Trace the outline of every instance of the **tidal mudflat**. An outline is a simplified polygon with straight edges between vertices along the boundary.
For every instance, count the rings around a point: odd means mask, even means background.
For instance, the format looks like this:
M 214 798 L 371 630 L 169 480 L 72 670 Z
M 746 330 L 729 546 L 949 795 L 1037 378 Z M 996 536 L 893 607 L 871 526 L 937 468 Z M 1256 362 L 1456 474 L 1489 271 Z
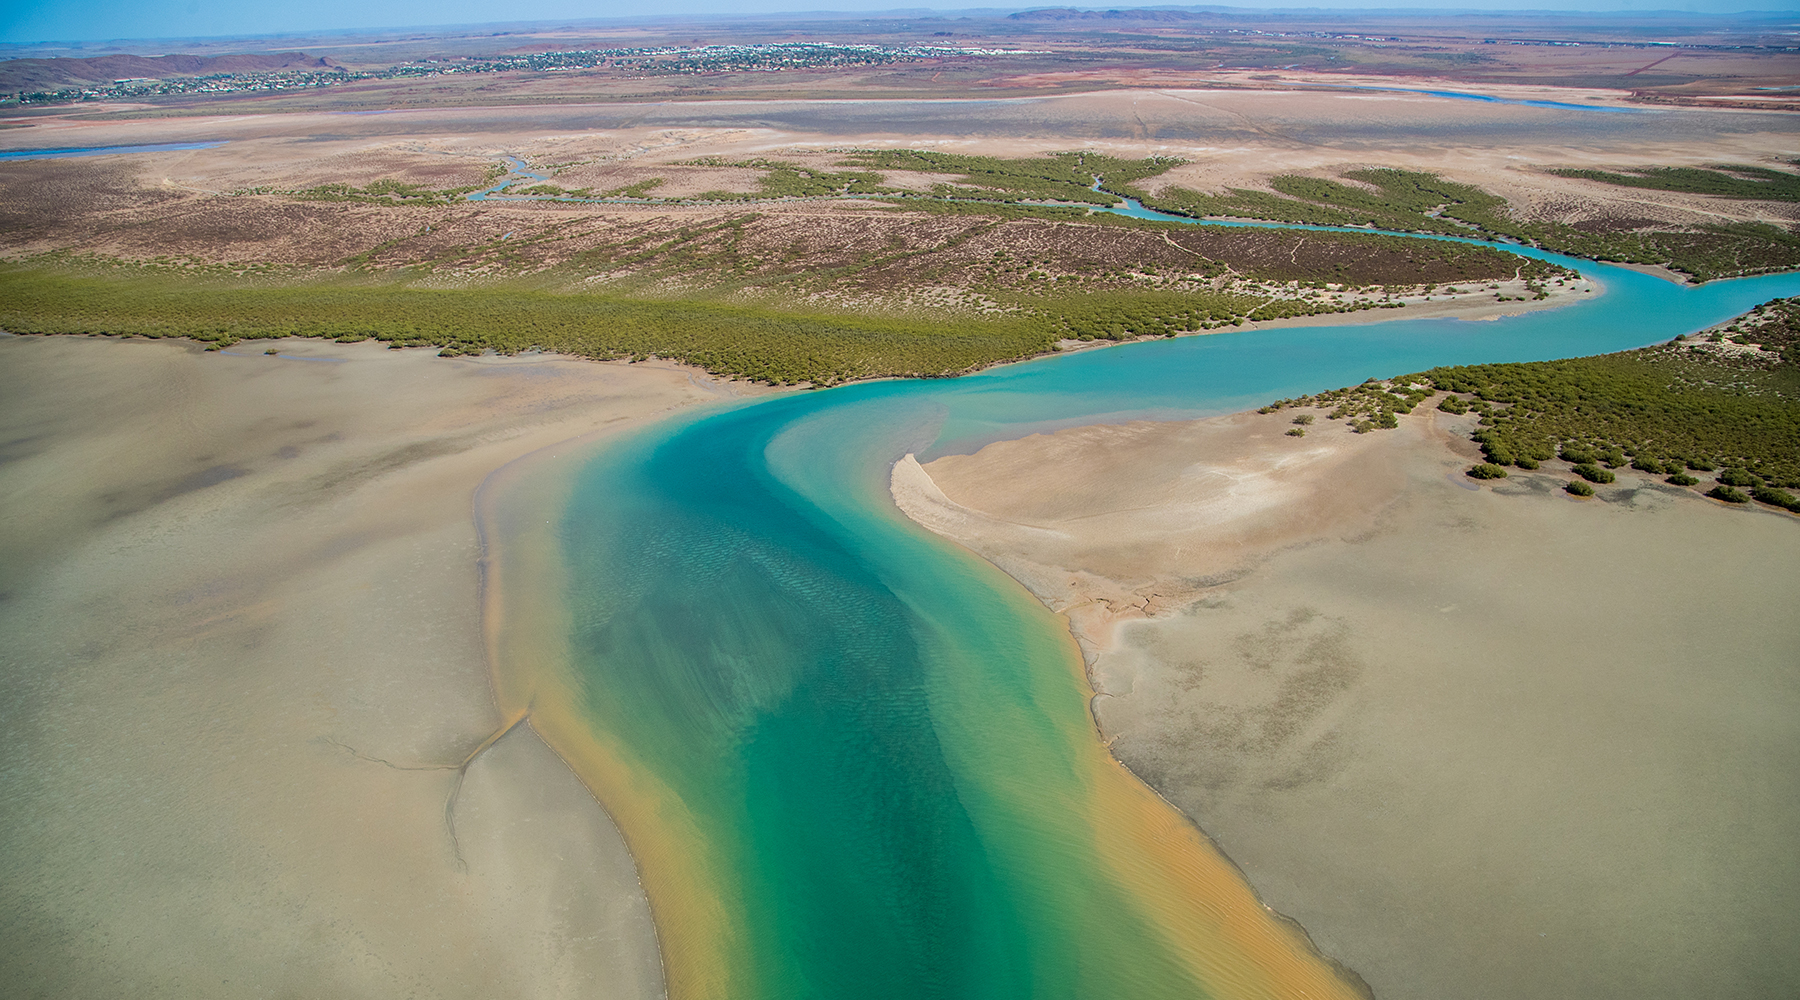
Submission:
M 898 470 L 894 490 L 904 510 L 1005 568 L 1071 621 L 1089 656 L 1097 718 L 1116 755 L 1204 827 L 1273 907 L 1300 920 L 1323 949 L 1358 970 L 1379 997 L 1768 997 L 1800 987 L 1793 854 L 1800 808 L 1787 790 L 1800 759 L 1800 696 L 1792 666 L 1800 635 L 1777 584 L 1800 556 L 1800 522 L 1785 512 L 1734 509 L 1629 473 L 1590 501 L 1570 500 L 1552 477 L 1521 473 L 1492 487 L 1462 477 L 1473 449 L 1432 414 L 1409 417 L 1397 433 L 1354 437 L 1335 426 L 1288 438 L 1286 414 L 1062 430 Z
M 0 536 L 0 718 L 7 733 L 0 822 L 0 973 L 15 996 L 242 996 L 262 991 L 349 996 L 662 995 L 661 963 L 634 866 L 607 814 L 526 725 L 462 766 L 503 722 L 493 704 L 483 647 L 472 495 L 485 476 L 517 455 L 570 437 L 620 429 L 712 396 L 710 379 L 677 369 L 529 358 L 458 361 L 364 345 L 281 341 L 278 354 L 213 352 L 171 341 L 0 337 L 0 494 L 7 508 Z

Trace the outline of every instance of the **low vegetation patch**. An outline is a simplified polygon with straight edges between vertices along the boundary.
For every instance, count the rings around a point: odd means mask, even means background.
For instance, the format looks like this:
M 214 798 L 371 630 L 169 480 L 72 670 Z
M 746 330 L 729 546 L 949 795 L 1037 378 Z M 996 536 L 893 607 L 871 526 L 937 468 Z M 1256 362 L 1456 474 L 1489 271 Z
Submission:
M 1234 217 L 1317 225 L 1352 226 L 1518 241 L 1555 251 L 1605 261 L 1666 265 L 1701 280 L 1800 268 L 1800 235 L 1768 224 L 1727 223 L 1690 228 L 1597 232 L 1562 223 L 1530 222 L 1513 217 L 1504 198 L 1424 172 L 1380 168 L 1346 172 L 1344 178 L 1357 184 L 1300 175 L 1281 175 L 1270 179 L 1271 192 L 1236 188 L 1215 196 L 1173 187 L 1156 194 L 1132 190 L 1146 205 L 1162 211 L 1199 217 Z M 1752 179 L 1736 178 L 1714 171 L 1669 168 L 1635 175 L 1644 186 L 1729 196 L 1791 200 L 1800 189 L 1800 176 L 1769 170 L 1731 167 Z M 1596 171 L 1557 171 L 1565 175 L 1604 180 L 1618 176 Z
M 489 170 L 483 183 L 455 188 L 434 188 L 424 185 L 407 183 L 392 179 L 381 179 L 360 187 L 339 183 L 330 184 L 289 192 L 292 197 L 304 201 L 351 202 L 396 207 L 442 207 L 461 201 L 466 195 L 489 186 L 504 173 L 503 168 L 495 167 Z M 271 193 L 263 189 L 250 189 L 236 193 L 241 195 Z
M 1651 473 L 1726 468 L 1720 480 L 1728 485 L 1800 486 L 1800 367 L 1769 351 L 1713 351 L 1705 343 L 1681 342 L 1597 357 L 1530 363 L 1439 368 L 1414 377 L 1468 399 L 1462 406 L 1482 414 L 1473 436 L 1495 464 L 1515 464 L 1522 458 L 1544 461 L 1553 457 L 1601 472 L 1628 464 Z M 1796 307 L 1792 299 L 1763 304 L 1749 316 L 1777 317 L 1784 324 Z
M 1347 428 L 1357 433 L 1398 427 L 1398 415 L 1410 413 L 1419 404 L 1436 394 L 1435 388 L 1415 378 L 1385 380 L 1371 379 L 1360 385 L 1275 402 L 1257 411 L 1267 414 L 1291 407 L 1315 407 L 1327 410 L 1327 419 L 1345 420 Z M 1312 415 L 1301 415 L 1294 418 L 1295 423 L 1312 423 Z
M 1787 491 L 1764 486 L 1759 486 L 1752 490 L 1751 494 L 1754 499 L 1760 502 L 1785 509 L 1800 514 L 1800 499 Z
M 1759 305 L 1749 312 L 1702 334 L 1698 342 L 1733 343 L 1746 346 L 1754 346 L 1775 357 L 1757 359 L 1766 364 L 1771 363 L 1800 371 L 1800 297 L 1775 300 Z
M 1598 484 L 1609 484 L 1614 482 L 1616 478 L 1615 474 L 1609 470 L 1603 469 L 1591 463 L 1582 463 L 1573 466 L 1572 471 L 1587 481 Z
M 1482 447 L 1486 467 L 1536 469 L 1549 460 L 1565 462 L 1572 473 L 1592 483 L 1614 483 L 1616 469 L 1628 466 L 1684 488 L 1701 482 L 1683 470 L 1720 471 L 1712 495 L 1724 499 L 1733 494 L 1788 509 L 1789 490 L 1800 488 L 1800 368 L 1792 354 L 1800 316 L 1800 298 L 1771 301 L 1717 328 L 1756 350 L 1720 347 L 1705 337 L 1596 357 L 1540 362 L 1447 367 L 1269 404 L 1262 413 L 1297 406 L 1330 408 L 1329 417 L 1349 420 L 1351 429 L 1362 432 L 1398 425 L 1394 418 L 1441 392 L 1437 410 L 1454 415 L 1477 414 L 1471 439 Z
M 950 322 L 923 307 L 909 311 L 864 307 L 856 300 L 837 310 L 794 295 L 733 302 L 728 289 L 702 288 L 677 296 L 587 290 L 562 271 L 501 278 L 449 288 L 420 284 L 430 273 L 360 272 L 272 276 L 254 272 L 211 273 L 88 262 L 55 266 L 0 266 L 0 327 L 16 333 L 89 333 L 191 338 L 213 343 L 286 336 L 381 340 L 406 346 L 436 346 L 450 355 L 538 348 L 601 359 L 659 356 L 687 362 L 716 373 L 779 383 L 831 384 L 860 378 L 950 375 L 1055 349 L 1060 339 L 1125 341 L 1243 324 L 1247 316 L 1345 311 L 1344 304 L 1303 300 L 1284 305 L 1279 299 L 1190 282 L 1118 288 L 1033 280 L 1027 263 L 989 276 L 974 288 L 988 305 L 984 312 L 964 311 Z
M 713 202 L 722 201 L 751 201 L 765 199 L 803 197 L 823 197 L 890 193 L 893 189 L 883 186 L 881 175 L 867 171 L 838 172 L 815 169 L 784 161 L 760 159 L 737 161 L 708 157 L 682 165 L 714 167 L 726 166 L 763 170 L 759 191 L 752 192 L 708 191 L 680 200 Z
M 951 375 L 1049 350 L 1055 343 L 1046 323 L 1013 317 L 948 325 L 920 320 L 800 312 L 684 301 L 655 301 L 512 287 L 433 289 L 391 281 L 342 278 L 291 284 L 258 284 L 183 276 L 61 272 L 10 267 L 0 269 L 0 328 L 17 333 L 182 336 L 226 347 L 241 340 L 302 336 L 351 341 L 376 339 L 398 346 L 433 346 L 450 355 L 542 349 L 599 359 L 671 358 L 721 374 L 779 383 L 827 384 L 873 377 Z
M 1700 194 L 1740 199 L 1800 202 L 1800 175 L 1748 165 L 1728 165 L 1717 169 L 1678 167 L 1651 167 L 1620 173 L 1589 169 L 1554 169 L 1549 172 L 1559 176 L 1584 179 L 1620 186 Z
M 1007 158 L 912 150 L 859 150 L 849 153 L 836 170 L 819 169 L 781 160 L 708 157 L 675 165 L 679 167 L 733 167 L 763 172 L 757 192 L 709 191 L 678 200 L 710 202 L 749 201 L 777 198 L 884 196 L 915 200 L 992 204 L 1003 206 L 1045 202 L 1101 206 L 1119 205 L 1121 198 L 1113 189 L 1165 172 L 1182 161 L 1164 157 L 1130 160 L 1089 152 L 1074 152 L 1043 156 Z M 952 177 L 921 190 L 887 184 L 883 175 L 892 172 L 925 173 Z
M 968 179 L 988 200 L 908 199 L 901 210 L 588 217 L 513 205 L 444 211 L 447 192 L 394 181 L 316 189 L 302 201 L 354 201 L 387 209 L 306 204 L 247 191 L 226 199 L 150 203 L 129 228 L 149 259 L 123 260 L 56 250 L 0 267 L 0 324 L 13 331 L 191 337 L 214 343 L 288 335 L 364 337 L 458 353 L 542 348 L 599 358 L 665 356 L 724 374 L 777 382 L 827 384 L 868 377 L 952 374 L 1053 349 L 1058 341 L 1163 337 L 1291 317 L 1402 307 L 1392 291 L 1479 280 L 1549 280 L 1562 270 L 1487 247 L 1379 235 L 1197 227 L 997 199 L 1080 192 L 1102 201 L 1115 197 L 1089 191 L 1095 177 L 1129 180 L 1167 169 L 1168 162 L 1078 154 L 1010 160 L 909 153 L 864 155 L 870 168 L 910 165 Z M 767 192 L 849 189 L 881 180 L 876 170 L 825 171 L 769 161 Z M 221 245 L 219 225 L 231 226 L 232 263 L 199 255 Z M 78 220 L 59 217 L 14 228 L 16 233 L 76 227 Z M 624 196 L 654 191 L 655 178 L 605 193 Z M 1376 427 L 1385 419 L 1376 408 L 1353 416 Z M 5 193 L 29 196 L 29 183 Z
M 958 176 L 957 182 L 936 184 L 929 190 L 932 197 L 966 200 L 1031 201 L 1057 201 L 1108 206 L 1120 204 L 1119 193 L 1133 183 L 1163 173 L 1183 161 L 1165 157 L 1128 160 L 1090 152 L 1070 152 L 1048 157 L 1001 158 L 914 150 L 864 150 L 851 153 L 846 164 L 877 171 L 907 171 Z

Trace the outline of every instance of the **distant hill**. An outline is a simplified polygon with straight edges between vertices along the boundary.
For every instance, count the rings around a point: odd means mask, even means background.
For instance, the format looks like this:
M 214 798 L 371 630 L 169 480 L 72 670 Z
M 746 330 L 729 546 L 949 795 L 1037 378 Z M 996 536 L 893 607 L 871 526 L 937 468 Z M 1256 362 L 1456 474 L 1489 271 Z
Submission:
M 164 79 L 172 77 L 230 73 L 270 72 L 279 70 L 335 68 L 338 64 L 327 58 L 309 56 L 300 52 L 254 54 L 234 54 L 210 57 L 182 54 L 147 57 L 132 55 L 112 55 L 88 58 L 20 59 L 0 61 L 0 92 L 48 90 L 134 78 Z
M 1013 13 L 1008 19 L 1019 21 L 1048 22 L 1116 20 L 1153 22 L 1176 22 L 1219 18 L 1220 15 L 1213 13 L 1163 9 L 1081 10 L 1070 8 L 1047 8 Z

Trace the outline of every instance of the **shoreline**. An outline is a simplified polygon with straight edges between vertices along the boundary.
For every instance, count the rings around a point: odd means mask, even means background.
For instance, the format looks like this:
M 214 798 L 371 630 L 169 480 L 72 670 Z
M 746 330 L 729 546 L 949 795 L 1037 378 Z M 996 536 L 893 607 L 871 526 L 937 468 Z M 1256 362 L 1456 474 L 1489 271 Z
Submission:
M 1487 321 L 1576 304 L 1583 289 L 1605 295 L 1604 283 L 1583 277 L 1568 287 L 1555 290 L 1548 299 L 1501 302 L 1488 301 L 1486 291 L 1417 301 L 1405 296 L 1406 308 L 1350 310 L 1267 320 L 1246 319 L 1242 325 L 1176 333 L 1176 338 L 1308 326 L 1369 325 L 1397 320 L 1450 318 L 1471 321 Z M 14 333 L 0 329 L 0 337 L 65 339 L 94 338 L 123 342 L 142 341 L 198 345 L 230 355 L 232 347 L 249 343 L 279 352 L 282 343 L 331 345 L 339 343 L 331 338 L 299 336 L 242 339 L 222 348 L 213 346 L 222 343 L 183 335 L 156 336 L 128 333 Z M 730 397 L 750 397 L 775 392 L 833 388 L 804 382 L 783 386 L 707 371 L 679 360 L 651 354 L 647 367 L 671 366 L 692 372 L 692 376 L 711 380 Z M 994 362 L 975 369 L 938 377 L 953 378 L 1079 351 L 1167 338 L 1140 336 L 1126 341 L 1061 339 L 1054 350 Z M 530 360 L 617 364 L 621 362 L 536 348 L 505 354 L 491 350 L 479 356 L 464 356 L 480 362 Z M 392 346 L 401 342 L 375 339 L 356 342 L 406 352 L 442 350 L 441 345 Z M 921 377 L 897 374 L 847 380 L 838 385 Z M 629 362 L 642 367 L 646 362 Z
M 602 432 L 563 440 L 517 457 L 484 480 L 476 513 L 484 543 L 483 631 L 492 696 L 501 711 L 523 712 L 551 752 L 618 829 L 648 909 L 664 997 L 702 995 L 726 980 L 723 951 L 732 935 L 704 881 L 679 863 L 682 856 L 697 854 L 689 829 L 659 829 L 653 818 L 663 811 L 668 792 L 646 768 L 632 765 L 630 749 L 598 731 L 581 715 L 581 682 L 570 673 L 571 656 L 564 642 L 572 632 L 561 597 L 567 573 L 554 526 L 575 486 L 571 480 L 604 445 L 620 436 Z M 632 431 L 645 431 L 658 421 L 634 424 Z
M 1345 987 L 1366 1000 L 1377 1000 L 1374 991 L 1354 968 L 1321 947 L 1302 922 L 1272 905 L 1258 889 L 1250 874 L 1199 821 L 1114 751 L 1115 736 L 1109 737 L 1098 708 L 1101 698 L 1114 696 L 1103 689 L 1094 670 L 1097 659 L 1091 641 L 1076 624 L 1070 609 L 1058 610 L 1049 599 L 1036 593 L 1031 585 L 978 551 L 974 555 L 993 565 L 1064 621 L 1066 635 L 1075 648 L 1080 665 L 1080 681 L 1087 695 L 1085 700 L 1088 732 L 1112 765 L 1125 772 L 1138 791 L 1146 791 L 1168 812 L 1178 817 L 1184 831 L 1198 838 L 1205 856 L 1218 862 L 1248 891 L 1254 904 L 1277 926 L 1300 943 L 1308 957 L 1328 967 Z M 902 505 L 900 480 L 903 475 L 912 480 L 904 489 L 915 505 L 922 493 L 931 502 L 949 502 L 911 452 L 894 465 L 890 497 L 912 522 L 960 545 L 962 541 L 931 528 Z
M 1595 261 L 1601 263 L 1653 276 L 1683 287 L 1695 287 L 1698 283 L 1689 276 L 1663 265 L 1643 264 L 1620 262 L 1605 262 Z M 1733 280 L 1727 277 L 1712 280 Z
M 1214 335 L 1296 327 L 1367 325 L 1413 319 L 1455 319 L 1474 322 L 1491 321 L 1532 312 L 1574 305 L 1587 299 L 1563 298 L 1580 293 L 1580 287 L 1590 288 L 1601 297 L 1606 291 L 1604 283 L 1584 278 L 1577 288 L 1555 293 L 1549 299 L 1533 301 L 1493 302 L 1470 295 L 1408 304 L 1404 310 L 1386 309 L 1355 310 L 1267 320 L 1246 320 L 1243 325 L 1177 333 L 1176 338 Z M 1032 361 L 1061 354 L 1163 339 L 1159 337 L 1145 336 L 1122 341 L 1065 339 L 1058 341 L 1058 349 L 1011 361 L 999 362 L 981 370 Z
M 569 634 L 566 622 L 543 620 L 557 604 L 553 592 L 564 575 L 554 541 L 535 524 L 539 513 L 552 515 L 543 522 L 551 525 L 573 487 L 568 479 L 582 467 L 581 453 L 593 456 L 604 445 L 626 435 L 642 431 L 676 414 L 672 408 L 633 423 L 625 429 L 603 429 L 551 443 L 517 456 L 490 472 L 473 494 L 471 508 L 480 544 L 482 628 L 491 698 L 500 711 L 519 714 L 621 834 L 639 888 L 648 905 L 663 998 L 678 992 L 670 987 L 670 919 L 675 900 L 660 900 L 644 877 L 643 855 L 654 848 L 630 836 L 634 817 L 622 819 L 597 788 L 610 776 L 616 781 L 629 765 L 609 752 L 579 720 L 556 718 L 571 711 L 572 690 L 544 704 L 550 718 L 535 720 L 541 687 L 555 682 L 569 656 L 556 637 Z M 725 380 L 717 380 L 723 397 L 751 398 L 791 391 L 776 387 L 753 393 L 735 392 Z M 528 581 L 505 586 L 508 563 L 530 565 L 530 572 L 516 575 Z M 531 611 L 509 617 L 505 611 L 508 596 Z M 518 628 L 520 619 L 533 621 L 532 628 Z M 562 461 L 561 469 L 548 468 L 552 461 Z M 514 536 L 510 546 L 501 540 L 509 534 Z M 534 495 L 519 496 L 528 485 Z

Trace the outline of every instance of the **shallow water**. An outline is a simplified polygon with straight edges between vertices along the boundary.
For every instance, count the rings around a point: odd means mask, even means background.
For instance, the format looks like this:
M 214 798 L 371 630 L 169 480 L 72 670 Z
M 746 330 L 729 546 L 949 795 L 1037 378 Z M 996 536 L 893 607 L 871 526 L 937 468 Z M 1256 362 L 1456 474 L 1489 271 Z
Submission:
M 1644 113 L 1645 108 L 1592 105 L 1555 101 L 1505 98 L 1491 95 L 1458 91 L 1372 86 L 1351 86 L 1348 90 L 1413 94 L 1484 103 L 1517 105 L 1527 107 L 1578 110 L 1611 113 Z
M 400 109 L 381 113 L 335 112 L 346 135 L 402 135 L 434 130 L 510 134 L 536 129 L 759 128 L 837 136 L 1043 138 L 1057 148 L 1075 141 L 1112 139 L 1206 144 L 1267 141 L 1272 133 L 1293 142 L 1344 147 L 1412 147 L 1648 143 L 1715 140 L 1722 135 L 1793 132 L 1792 117 L 1774 113 L 1738 112 L 1726 116 L 1707 109 L 1655 108 L 1639 113 L 1608 113 L 1583 108 L 1527 107 L 1446 97 L 1368 92 L 1353 94 L 1307 94 L 1303 104 L 1280 92 L 1172 90 L 1132 93 L 1128 99 L 1110 92 L 1061 97 L 889 100 L 723 100 L 443 109 Z
M 1238 997 L 1351 995 L 1351 988 L 1288 927 L 1269 918 L 1236 871 L 1182 817 L 1114 763 L 1094 732 L 1080 657 L 1061 622 L 1000 571 L 902 519 L 887 497 L 887 471 L 903 453 L 944 454 L 1053 426 L 1136 417 L 1192 417 L 1441 364 L 1578 356 L 1640 346 L 1709 325 L 1774 296 L 1800 294 L 1800 274 L 1683 287 L 1632 271 L 1503 247 L 1577 268 L 1605 282 L 1605 293 L 1576 305 L 1488 322 L 1423 320 L 1249 331 L 1125 345 L 1004 367 L 954 380 L 867 383 L 686 414 L 572 465 L 549 466 L 498 536 L 504 600 L 497 689 L 532 719 L 614 813 L 639 859 L 656 916 L 673 997 Z
M 485 189 L 468 194 L 465 200 L 474 201 L 497 200 L 540 200 L 526 196 L 514 197 L 501 194 L 506 188 L 529 181 L 543 182 L 549 180 L 549 175 L 532 172 L 526 163 L 516 157 L 508 155 L 503 157 L 508 170 L 497 182 Z
M 0 160 L 55 159 L 154 152 L 208 149 L 223 145 L 224 140 L 198 142 L 126 145 L 99 147 L 78 147 L 0 151 Z

